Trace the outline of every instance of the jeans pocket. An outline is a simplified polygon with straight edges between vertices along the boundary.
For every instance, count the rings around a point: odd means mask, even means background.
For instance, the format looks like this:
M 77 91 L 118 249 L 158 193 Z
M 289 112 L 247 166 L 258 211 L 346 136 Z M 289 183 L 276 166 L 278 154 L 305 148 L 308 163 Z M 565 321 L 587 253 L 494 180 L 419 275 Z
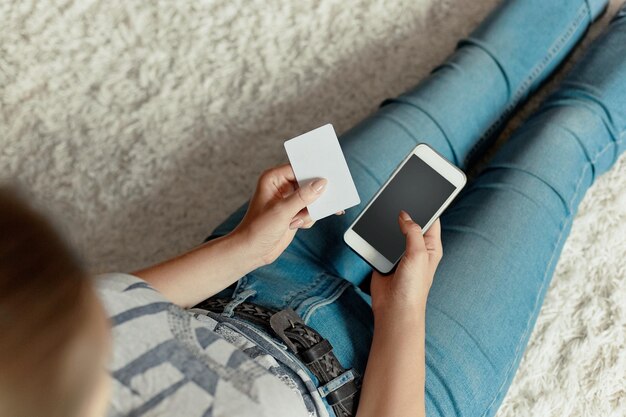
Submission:
M 350 284 L 344 279 L 333 275 L 321 269 L 318 265 L 306 262 L 284 253 L 279 262 L 265 266 L 249 273 L 240 280 L 232 295 L 232 299 L 252 289 L 255 293 L 247 300 L 272 309 L 280 310 L 291 307 L 305 322 L 312 311 L 337 299 Z
M 323 272 L 318 277 L 317 285 L 309 291 L 303 292 L 290 299 L 289 304 L 302 318 L 306 324 L 314 312 L 319 308 L 329 304 L 337 300 L 344 292 L 348 288 L 352 286 L 350 282 L 342 278 Z

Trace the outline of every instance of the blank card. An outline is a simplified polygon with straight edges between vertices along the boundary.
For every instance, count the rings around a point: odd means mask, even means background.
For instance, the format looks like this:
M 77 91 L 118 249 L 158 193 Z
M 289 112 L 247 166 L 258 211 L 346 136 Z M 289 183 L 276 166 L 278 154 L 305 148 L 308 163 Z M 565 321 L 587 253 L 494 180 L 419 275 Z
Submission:
M 315 178 L 322 177 L 328 180 L 326 188 L 318 199 L 306 207 L 313 220 L 318 220 L 360 203 L 360 198 L 350 172 L 334 129 L 330 123 L 323 126 L 284 142 L 285 149 L 299 186 L 303 187 Z

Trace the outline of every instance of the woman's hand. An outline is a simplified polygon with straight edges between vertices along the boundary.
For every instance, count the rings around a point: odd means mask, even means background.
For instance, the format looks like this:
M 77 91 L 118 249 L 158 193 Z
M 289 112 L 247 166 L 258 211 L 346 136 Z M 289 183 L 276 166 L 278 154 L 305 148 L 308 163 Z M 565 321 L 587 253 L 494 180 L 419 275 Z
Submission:
M 360 396 L 357 417 L 406 416 L 425 416 L 425 312 L 427 296 L 431 286 L 434 274 L 443 253 L 440 237 L 440 220 L 436 220 L 431 227 L 422 237 L 421 227 L 411 220 L 407 212 L 401 211 L 399 218 L 400 227 L 406 238 L 406 250 L 393 275 L 383 276 L 375 270 L 372 275 L 371 290 L 374 315 L 374 334 Z
M 391 310 L 402 311 L 409 309 L 421 311 L 425 309 L 426 301 L 436 269 L 443 254 L 441 239 L 441 228 L 439 218 L 435 221 L 427 232 L 423 236 L 421 227 L 410 218 L 409 214 L 402 210 L 398 218 L 401 230 L 406 237 L 406 251 L 393 274 L 384 276 L 374 269 L 372 276 L 371 284 L 372 306 L 374 313 Z
M 210 240 L 194 249 L 169 260 L 134 272 L 135 275 L 145 280 L 173 302 L 185 308 L 193 306 L 199 302 L 217 293 L 256 268 L 274 261 L 291 242 L 298 228 L 310 228 L 314 223 L 308 213 L 306 206 L 316 200 L 323 191 L 326 179 L 319 179 L 299 189 L 292 169 L 288 163 L 264 171 L 258 181 L 257 187 L 242 221 L 234 230 L 227 234 Z
M 323 178 L 319 178 L 300 188 L 290 164 L 286 163 L 266 170 L 259 177 L 254 195 L 251 199 L 246 213 L 240 224 L 230 233 L 244 236 L 244 240 L 248 242 L 249 256 L 256 257 L 263 264 L 270 264 L 281 254 L 294 238 L 298 228 L 311 228 L 315 223 L 311 218 L 306 207 L 314 201 L 323 193 L 327 180 Z M 335 214 L 343 214 L 343 211 Z

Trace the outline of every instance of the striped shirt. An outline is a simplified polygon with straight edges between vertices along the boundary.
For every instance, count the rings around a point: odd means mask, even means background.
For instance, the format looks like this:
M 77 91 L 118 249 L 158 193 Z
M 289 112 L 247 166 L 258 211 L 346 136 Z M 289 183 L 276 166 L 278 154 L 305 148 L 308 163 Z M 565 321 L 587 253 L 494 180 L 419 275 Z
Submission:
M 322 402 L 313 382 L 302 366 L 284 347 L 249 324 L 198 309 L 185 310 L 170 302 L 143 280 L 129 274 L 113 273 L 96 276 L 96 288 L 111 321 L 113 341 L 113 352 L 109 367 L 113 382 L 113 389 L 108 416 L 177 416 L 219 417 L 267 416 L 278 417 L 329 416 L 327 409 Z

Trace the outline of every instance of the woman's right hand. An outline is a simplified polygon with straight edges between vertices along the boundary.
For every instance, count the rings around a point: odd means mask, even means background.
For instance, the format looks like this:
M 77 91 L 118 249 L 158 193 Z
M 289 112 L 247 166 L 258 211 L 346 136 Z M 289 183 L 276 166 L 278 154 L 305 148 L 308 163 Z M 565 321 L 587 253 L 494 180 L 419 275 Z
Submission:
M 425 310 L 427 297 L 431 286 L 436 269 L 443 254 L 441 239 L 441 227 L 438 218 L 423 236 L 421 227 L 410 218 L 409 214 L 402 210 L 398 218 L 401 231 L 406 237 L 406 251 L 393 274 L 383 275 L 374 269 L 372 276 L 371 284 L 372 306 L 375 315 L 387 311 L 400 312 L 408 310 L 413 312 Z
M 408 214 L 402 210 L 398 219 L 402 233 L 406 236 L 406 250 L 394 273 L 384 276 L 376 271 L 372 273 L 371 291 L 374 316 L 374 334 L 366 368 L 356 417 L 405 416 L 425 416 L 425 317 L 426 301 L 436 269 L 443 253 L 440 237 L 440 221 L 436 220 L 431 227 L 423 236 L 420 226 L 411 220 Z

